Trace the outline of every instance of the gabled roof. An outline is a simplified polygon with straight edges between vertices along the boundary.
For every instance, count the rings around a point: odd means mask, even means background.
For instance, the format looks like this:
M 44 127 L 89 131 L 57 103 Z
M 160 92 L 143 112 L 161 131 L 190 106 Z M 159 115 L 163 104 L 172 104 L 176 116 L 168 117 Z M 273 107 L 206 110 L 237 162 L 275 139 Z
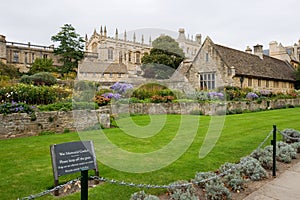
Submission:
M 95 62 L 85 61 L 81 63 L 80 63 L 78 67 L 79 72 L 82 73 L 86 72 L 87 73 L 105 73 L 103 74 L 116 73 L 127 74 L 127 66 L 123 63 L 103 63 Z
M 228 67 L 234 67 L 236 75 L 243 76 L 249 76 L 266 78 L 273 79 L 295 81 L 294 74 L 294 69 L 290 64 L 286 62 L 269 56 L 263 55 L 263 59 L 256 55 L 237 50 L 216 44 L 212 44 L 224 62 Z

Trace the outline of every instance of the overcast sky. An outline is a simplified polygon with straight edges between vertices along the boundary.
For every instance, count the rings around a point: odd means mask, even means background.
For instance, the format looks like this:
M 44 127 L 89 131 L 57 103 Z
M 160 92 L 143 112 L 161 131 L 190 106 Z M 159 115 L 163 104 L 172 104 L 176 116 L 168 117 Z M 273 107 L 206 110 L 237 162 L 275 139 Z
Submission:
M 50 37 L 56 34 L 64 24 L 69 23 L 73 25 L 78 33 L 84 37 L 86 33 L 89 37 L 95 28 L 99 32 L 101 26 L 107 25 L 108 36 L 113 36 L 117 27 L 120 34 L 127 30 L 128 32 L 141 29 L 148 30 L 152 35 L 153 30 L 162 29 L 174 32 L 177 37 L 178 28 L 184 28 L 186 33 L 190 35 L 201 34 L 203 39 L 208 36 L 216 43 L 241 50 L 245 49 L 247 45 L 252 46 L 258 44 L 262 44 L 266 50 L 270 41 L 276 40 L 286 46 L 295 44 L 300 38 L 300 0 L 251 0 L 247 1 L 239 0 L 208 0 L 206 1 L 196 0 L 87 0 L 81 1 L 77 0 L 6 0 L 1 2 L 0 21 L 0 34 L 6 35 L 7 41 L 12 41 L 36 44 L 48 45 L 52 44 Z M 145 42 L 148 42 L 148 38 L 145 38 Z M 139 40 L 141 36 L 137 34 Z

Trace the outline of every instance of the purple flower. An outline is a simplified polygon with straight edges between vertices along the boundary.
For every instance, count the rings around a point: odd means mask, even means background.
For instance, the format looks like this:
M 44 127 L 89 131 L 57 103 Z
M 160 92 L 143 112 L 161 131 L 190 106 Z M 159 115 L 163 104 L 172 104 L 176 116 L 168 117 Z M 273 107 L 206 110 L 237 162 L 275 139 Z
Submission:
M 111 93 L 106 93 L 101 95 L 103 96 L 103 97 L 111 99 L 114 98 L 112 99 L 119 100 L 121 97 L 121 95 L 116 93 L 117 94 Z
M 215 100 L 219 100 L 217 99 L 221 100 L 225 98 L 224 97 L 223 93 L 217 92 L 209 92 L 208 95 L 210 99 Z
M 127 92 L 129 90 L 133 88 L 134 87 L 130 84 L 117 82 L 118 83 L 113 84 L 110 88 L 113 90 L 114 90 L 115 93 L 123 94 Z
M 260 97 L 256 94 L 252 92 L 249 92 L 246 96 L 247 99 L 251 99 L 251 100 L 259 98 Z

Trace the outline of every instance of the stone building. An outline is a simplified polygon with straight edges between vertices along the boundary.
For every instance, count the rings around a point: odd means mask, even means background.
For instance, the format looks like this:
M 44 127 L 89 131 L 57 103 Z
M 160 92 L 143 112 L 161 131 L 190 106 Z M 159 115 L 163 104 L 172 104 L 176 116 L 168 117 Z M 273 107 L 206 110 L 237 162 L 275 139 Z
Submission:
M 19 69 L 20 72 L 26 72 L 29 70 L 30 66 L 34 61 L 37 58 L 51 58 L 56 66 L 59 66 L 58 59 L 58 57 L 53 54 L 54 47 L 53 45 L 49 46 L 34 45 L 30 43 L 22 43 L 6 41 L 6 37 L 2 35 L 0 35 L 0 60 L 4 63 L 10 64 L 14 66 Z
M 189 37 L 189 34 L 186 38 L 185 31 L 183 28 L 180 28 L 178 32 L 179 32 L 178 37 L 176 40 L 178 42 L 179 46 L 183 51 L 187 60 L 193 59 L 201 45 L 201 34 L 196 34 L 195 39 L 194 41 L 193 36 Z
M 141 69 L 141 59 L 145 54 L 149 54 L 152 47 L 150 36 L 149 41 L 150 42 L 146 43 L 143 35 L 141 36 L 141 40 L 139 43 L 136 38 L 136 34 L 134 32 L 132 40 L 129 39 L 125 30 L 121 39 L 117 28 L 114 37 L 108 37 L 107 32 L 106 25 L 103 29 L 101 25 L 99 34 L 95 29 L 90 38 L 86 37 L 85 36 L 86 44 L 85 43 L 86 51 L 84 60 L 79 64 L 78 75 L 78 80 L 90 80 L 108 84 L 120 81 L 127 82 L 141 82 L 142 80 L 141 76 L 144 72 Z M 179 31 L 178 37 L 176 40 L 179 44 L 179 45 L 183 50 L 187 59 L 193 59 L 201 44 L 201 35 L 197 34 L 194 40 L 186 36 L 182 27 Z
M 270 42 L 269 45 L 269 56 L 282 60 L 290 62 L 295 68 L 299 65 L 300 61 L 300 41 L 299 39 L 298 44 L 296 43 L 292 46 L 283 46 L 282 44 L 275 41 Z
M 256 91 L 263 90 L 269 90 L 275 92 L 281 92 L 285 93 L 294 89 L 295 78 L 293 77 L 294 69 L 289 63 L 269 56 L 263 55 L 262 45 L 258 45 L 254 46 L 254 52 L 248 47 L 245 52 L 237 50 L 216 44 L 208 37 L 207 37 L 191 63 L 182 64 L 178 70 L 182 74 L 186 77 L 189 83 L 199 90 L 213 90 L 219 87 L 228 86 L 235 86 L 245 88 L 251 88 Z
M 144 54 L 150 54 L 151 45 L 144 42 L 144 37 L 142 36 L 142 42 L 137 42 L 135 33 L 133 36 L 133 41 L 128 40 L 126 30 L 123 38 L 119 38 L 118 30 L 116 28 L 115 37 L 109 37 L 107 34 L 106 26 L 102 30 L 102 25 L 98 34 L 95 29 L 94 32 L 90 38 L 86 37 L 86 45 L 85 43 L 86 51 L 85 58 L 83 62 L 87 61 L 94 62 L 98 63 L 98 65 L 111 66 L 110 64 L 117 64 L 126 65 L 126 69 L 128 74 L 132 76 L 136 76 L 140 71 L 141 59 Z M 103 73 L 110 73 L 107 68 Z M 86 69 L 82 68 L 78 70 L 82 72 Z M 102 81 L 101 77 L 98 81 Z M 106 77 L 101 75 L 104 79 Z M 99 66 L 102 68 L 104 66 Z M 83 65 L 86 66 L 86 64 Z

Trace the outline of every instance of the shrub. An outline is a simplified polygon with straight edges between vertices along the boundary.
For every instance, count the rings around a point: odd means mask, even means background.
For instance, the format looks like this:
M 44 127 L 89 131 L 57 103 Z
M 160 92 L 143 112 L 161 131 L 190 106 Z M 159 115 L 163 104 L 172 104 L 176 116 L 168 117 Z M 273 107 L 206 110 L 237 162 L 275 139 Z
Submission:
M 224 184 L 226 184 L 229 188 L 230 186 L 231 190 L 236 192 L 245 189 L 245 181 L 241 176 L 240 172 L 238 171 L 236 171 L 234 172 L 224 176 L 222 180 L 223 180 Z
M 62 111 L 79 110 L 94 110 L 99 108 L 99 107 L 96 103 L 92 102 L 57 102 L 59 103 L 55 103 L 46 105 L 39 105 L 38 107 L 39 111 Z
M 98 106 L 104 106 L 108 104 L 109 102 L 110 104 L 111 99 L 103 96 L 95 96 L 94 100 L 95 104 L 96 102 Z
M 150 100 L 152 103 L 165 103 L 172 102 L 173 99 L 174 101 L 174 97 L 172 96 L 165 96 L 155 95 L 151 97 Z
M 230 187 L 233 191 L 238 191 L 244 189 L 245 180 L 242 178 L 241 173 L 241 166 L 233 163 L 230 163 L 226 162 L 226 163 L 222 165 L 219 169 L 220 173 L 229 172 L 227 171 L 232 170 L 226 175 L 222 178 L 223 183 Z
M 27 75 L 23 76 L 22 77 L 20 81 L 22 83 L 29 84 L 40 85 L 44 85 L 49 86 L 53 85 L 57 83 L 57 79 L 54 76 L 47 72 L 40 72 L 28 77 Z
M 252 180 L 257 181 L 267 177 L 267 173 L 265 169 L 261 166 L 258 160 L 249 156 L 242 158 L 240 164 L 241 162 L 242 167 L 241 174 L 245 176 L 250 178 Z
M 297 150 L 290 145 L 286 143 L 282 142 L 277 142 L 277 147 L 278 149 L 277 154 L 276 156 L 278 161 L 286 163 L 290 163 L 292 159 L 295 159 L 297 155 Z
M 74 86 L 74 90 L 78 91 L 91 90 L 96 90 L 98 85 L 97 84 L 97 83 L 90 81 L 80 80 L 82 81 L 79 81 L 75 82 Z
M 71 89 L 64 88 L 57 86 L 36 86 L 23 84 L 19 84 L 14 86 L 0 88 L 0 99 L 4 102 L 10 102 L 14 101 L 21 102 L 25 102 L 28 104 L 33 104 L 31 105 L 40 104 L 48 104 L 63 100 L 64 99 L 69 97 L 72 93 Z
M 300 132 L 296 130 L 292 129 L 285 129 L 282 131 L 283 137 L 283 141 L 287 143 L 291 143 L 300 141 Z
M 218 178 L 214 172 L 199 172 L 197 173 L 196 174 L 194 180 L 193 178 L 193 183 L 197 184 L 200 187 L 204 187 L 206 183 L 207 182 L 212 182 L 214 183 L 221 182 L 221 180 L 219 176 Z M 212 178 L 214 179 L 212 179 L 208 181 L 206 180 L 210 178 Z M 212 177 L 216 177 L 214 178 Z
M 206 199 L 213 200 L 226 200 L 231 199 L 231 195 L 229 189 L 225 187 L 223 183 L 215 183 L 209 182 L 205 184 L 205 191 L 206 191 L 205 195 Z
M 260 162 L 261 166 L 265 168 L 266 169 L 272 169 L 273 165 L 273 159 L 272 157 L 273 147 L 270 145 L 262 149 L 258 149 L 253 152 L 252 153 L 250 156 L 256 159 Z
M 194 110 L 190 111 L 190 115 L 204 115 L 204 113 L 200 110 L 196 109 L 198 110 Z
M 175 100 L 174 93 L 165 86 L 155 83 L 149 83 L 144 85 L 143 85 L 138 88 L 137 89 L 133 91 L 132 96 L 133 97 L 144 100 L 145 99 L 150 98 L 153 96 L 172 96 Z
M 25 103 L 20 103 L 12 101 L 13 102 L 9 103 L 0 104 L 0 113 L 6 115 L 6 114 L 19 113 L 27 113 L 29 114 L 34 112 L 34 106 L 31 106 Z
M 120 94 L 121 95 L 125 95 L 130 92 L 133 88 L 133 85 L 131 84 L 116 82 L 118 83 L 113 84 L 110 88 L 111 89 L 116 93 Z
M 296 153 L 300 153 L 300 142 L 294 142 L 296 143 L 292 143 L 291 146 L 298 152 Z
M 186 181 L 181 181 L 183 180 L 175 182 L 174 181 L 173 185 L 178 185 L 187 184 L 186 186 L 178 187 L 176 187 L 169 189 L 170 194 L 171 192 L 170 199 L 171 200 L 195 200 L 199 199 L 197 197 L 196 190 L 192 184 L 188 184 L 188 182 Z
M 130 200 L 158 200 L 160 199 L 156 196 L 147 194 L 143 191 L 138 191 L 140 192 L 137 192 L 131 195 L 131 196 Z
M 259 97 L 256 93 L 250 92 L 246 95 L 246 97 L 247 99 L 252 100 L 259 98 Z
M 211 100 L 224 100 L 224 94 L 219 92 L 210 92 L 209 91 L 208 96 L 210 99 Z

